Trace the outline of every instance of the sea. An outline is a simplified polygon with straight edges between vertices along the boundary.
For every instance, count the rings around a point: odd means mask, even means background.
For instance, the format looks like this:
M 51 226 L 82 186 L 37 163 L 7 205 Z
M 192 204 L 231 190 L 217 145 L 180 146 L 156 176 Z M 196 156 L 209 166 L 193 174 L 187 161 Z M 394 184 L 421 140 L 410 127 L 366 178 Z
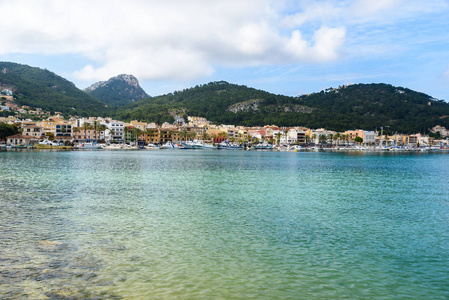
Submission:
M 449 153 L 299 152 L 208 150 L 73 151 L 0 150 L 0 299 L 449 299 Z

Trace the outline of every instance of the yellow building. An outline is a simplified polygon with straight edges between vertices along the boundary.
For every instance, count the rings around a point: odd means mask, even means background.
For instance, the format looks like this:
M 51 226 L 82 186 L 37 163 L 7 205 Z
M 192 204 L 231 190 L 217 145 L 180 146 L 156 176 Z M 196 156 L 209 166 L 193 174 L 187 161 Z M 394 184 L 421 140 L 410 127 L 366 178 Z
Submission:
M 144 138 L 147 144 L 155 144 L 155 145 L 160 143 L 160 133 L 158 129 L 150 129 L 145 131 Z
M 145 131 L 147 128 L 148 127 L 148 123 L 144 122 L 139 122 L 136 120 L 134 120 L 130 122 L 130 125 L 143 131 Z
M 159 129 L 159 143 L 163 144 L 169 141 L 173 142 L 177 142 L 181 140 L 180 137 L 180 131 L 176 130 L 168 129 L 161 129 L 163 128 Z
M 364 134 L 364 130 L 349 130 L 344 132 L 344 133 L 348 138 L 348 140 L 353 141 L 354 141 L 356 137 L 361 137 L 364 141 L 365 139 Z
M 41 122 L 41 127 L 42 127 L 44 132 L 55 132 L 55 121 L 53 120 L 45 120 Z

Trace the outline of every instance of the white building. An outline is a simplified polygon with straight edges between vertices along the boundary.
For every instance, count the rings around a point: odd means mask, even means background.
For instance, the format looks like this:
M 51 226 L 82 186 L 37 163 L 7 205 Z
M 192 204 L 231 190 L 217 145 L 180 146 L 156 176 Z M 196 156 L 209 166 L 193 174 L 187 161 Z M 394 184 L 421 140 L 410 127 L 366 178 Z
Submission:
M 105 139 L 108 142 L 114 141 L 117 142 L 122 143 L 124 142 L 125 132 L 125 124 L 124 122 L 111 120 L 110 122 L 106 124 L 107 127 Z
M 362 141 L 366 144 L 375 144 L 376 138 L 375 140 L 376 135 L 374 131 L 364 131 L 363 136 L 364 141 Z

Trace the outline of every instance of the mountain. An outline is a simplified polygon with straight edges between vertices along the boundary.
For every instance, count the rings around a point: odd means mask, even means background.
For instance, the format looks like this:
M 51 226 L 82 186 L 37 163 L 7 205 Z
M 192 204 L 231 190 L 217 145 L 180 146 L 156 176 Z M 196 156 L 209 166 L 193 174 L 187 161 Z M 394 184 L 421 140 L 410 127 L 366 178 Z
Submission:
M 0 87 L 7 88 L 12 90 L 16 99 L 17 104 L 29 106 L 33 108 L 41 108 L 48 111 L 57 111 L 69 115 L 89 116 L 87 115 L 97 116 L 105 113 L 106 109 L 105 104 L 87 94 L 78 88 L 71 82 L 47 70 L 20 64 L 8 62 L 0 62 Z
M 402 133 L 425 132 L 430 128 L 438 124 L 449 128 L 449 104 L 441 100 L 435 99 L 428 95 L 405 88 L 384 84 L 359 84 L 348 86 L 343 86 L 336 89 L 330 88 L 317 93 L 295 97 L 277 95 L 240 85 L 231 84 L 224 81 L 214 82 L 177 92 L 155 97 L 144 99 L 116 110 L 115 117 L 125 120 L 135 119 L 161 123 L 165 121 L 173 121 L 174 114 L 183 115 L 193 115 L 205 117 L 217 124 L 230 124 L 250 126 L 257 126 L 271 124 L 282 126 L 305 126 L 313 128 L 324 127 L 331 130 L 341 131 L 359 128 L 371 130 L 382 127 L 393 132 L 397 131 Z
M 107 81 L 98 82 L 85 89 L 85 93 L 86 92 L 95 98 L 111 106 L 121 106 L 132 103 L 141 99 L 149 97 L 146 93 L 140 86 L 137 78 L 132 75 L 121 74 L 115 77 L 111 78 Z

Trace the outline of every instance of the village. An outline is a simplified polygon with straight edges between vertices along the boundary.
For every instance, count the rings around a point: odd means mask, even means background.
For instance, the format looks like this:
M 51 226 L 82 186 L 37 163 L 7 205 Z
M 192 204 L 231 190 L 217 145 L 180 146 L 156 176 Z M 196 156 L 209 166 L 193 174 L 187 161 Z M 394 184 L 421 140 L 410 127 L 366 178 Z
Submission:
M 437 135 L 439 139 L 418 133 L 409 135 L 397 133 L 390 135 L 383 134 L 383 128 L 373 131 L 358 129 L 336 132 L 322 128 L 314 129 L 299 126 L 289 127 L 279 127 L 275 125 L 269 125 L 258 127 L 247 127 L 232 125 L 216 125 L 201 117 L 191 116 L 186 120 L 180 116 L 176 116 L 173 124 L 168 123 L 160 124 L 143 122 L 135 120 L 128 123 L 110 118 L 95 117 L 83 118 L 72 117 L 65 119 L 62 113 L 55 112 L 53 116 L 39 108 L 32 110 L 26 106 L 19 107 L 14 101 L 12 90 L 4 89 L 1 93 L 2 104 L 0 110 L 16 112 L 6 117 L 0 117 L 0 122 L 17 126 L 19 133 L 5 137 L 1 142 L 3 147 L 31 147 L 43 141 L 50 141 L 59 145 L 70 146 L 92 143 L 103 145 L 124 145 L 142 148 L 146 146 L 161 146 L 167 143 L 177 143 L 188 141 L 201 141 L 212 144 L 219 144 L 225 142 L 247 147 L 261 144 L 282 147 L 296 146 L 297 149 L 318 148 L 347 148 L 368 149 L 374 147 L 388 149 L 416 149 L 421 148 L 446 149 L 448 145 L 449 130 L 441 126 L 436 126 L 429 130 Z M 19 119 L 23 114 L 40 116 L 41 121 L 34 121 L 30 119 Z
M 382 129 L 378 132 L 360 129 L 337 132 L 324 129 L 313 129 L 302 127 L 280 127 L 273 125 L 269 125 L 261 127 L 247 127 L 231 125 L 216 125 L 212 124 L 204 118 L 190 116 L 186 122 L 183 118 L 178 117 L 175 124 L 166 123 L 159 125 L 154 123 L 140 122 L 135 120 L 128 123 L 121 121 L 98 117 L 82 118 L 66 120 L 59 115 L 49 117 L 42 121 L 20 120 L 10 116 L 6 118 L 0 118 L 0 122 L 17 125 L 20 133 L 6 137 L 5 146 L 28 146 L 36 144 L 44 140 L 54 141 L 62 145 L 70 146 L 87 143 L 114 144 L 120 144 L 132 146 L 163 145 L 169 142 L 174 143 L 198 140 L 217 144 L 226 141 L 240 145 L 245 144 L 256 145 L 262 143 L 287 146 L 294 145 L 305 147 L 372 147 L 380 145 L 386 147 L 408 147 L 412 148 L 427 147 L 447 148 L 449 132 L 445 127 L 435 126 L 432 130 L 439 133 L 441 140 L 417 133 L 412 135 L 396 134 L 391 136 L 382 134 Z

